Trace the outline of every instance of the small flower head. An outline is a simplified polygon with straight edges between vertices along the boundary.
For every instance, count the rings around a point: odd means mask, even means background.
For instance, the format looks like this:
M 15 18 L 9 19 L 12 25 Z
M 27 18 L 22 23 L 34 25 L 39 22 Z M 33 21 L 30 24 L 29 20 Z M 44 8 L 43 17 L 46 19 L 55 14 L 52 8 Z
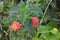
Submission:
M 35 28 L 39 25 L 39 21 L 37 17 L 33 17 L 31 18 L 32 22 L 32 26 Z
M 21 29 L 22 25 L 22 24 L 19 23 L 21 22 L 14 21 L 11 26 L 11 29 L 14 31 L 19 31 Z

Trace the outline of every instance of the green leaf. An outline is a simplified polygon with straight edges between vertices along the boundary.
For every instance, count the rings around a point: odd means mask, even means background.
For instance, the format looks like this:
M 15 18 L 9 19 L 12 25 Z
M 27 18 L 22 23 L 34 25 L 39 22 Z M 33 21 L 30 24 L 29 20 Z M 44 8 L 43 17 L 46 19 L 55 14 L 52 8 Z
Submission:
M 3 5 L 4 7 L 3 2 L 4 1 L 0 2 L 0 12 L 4 11 L 3 10 Z
M 49 35 L 48 34 L 45 34 L 46 35 L 46 38 L 47 40 L 60 40 L 60 38 L 59 38 L 60 34 L 59 33 L 55 35 L 50 33 L 50 32 Z M 59 36 L 58 36 L 59 35 Z
M 47 33 L 46 39 L 49 40 L 56 40 L 55 37 L 55 35 L 49 33 L 49 36 Z
M 43 12 L 41 8 L 36 4 L 35 5 L 33 4 L 29 4 L 29 6 L 28 7 L 30 12 L 35 16 L 40 17 L 40 14 L 43 14 Z
M 55 22 L 49 22 L 47 26 L 49 26 L 49 30 L 51 30 L 56 27 L 57 27 L 57 23 Z
M 35 33 L 30 21 L 27 21 L 26 25 L 25 26 L 26 31 L 33 36 L 35 35 Z
M 51 31 L 51 33 L 56 34 L 58 33 L 58 29 L 57 28 L 53 28 Z
M 49 27 L 47 26 L 40 26 L 39 28 L 38 26 L 38 31 L 41 33 L 49 33 L 50 31 L 49 32 Z
M 10 38 L 10 40 L 16 40 L 17 39 L 17 35 L 16 32 L 11 31 Z
M 54 22 L 50 22 L 48 25 L 44 26 L 40 26 L 38 29 L 40 33 L 47 33 L 51 31 L 49 30 L 51 30 L 56 27 L 57 27 L 57 24 Z
M 20 3 L 13 8 L 11 9 L 9 13 L 16 13 L 17 11 L 19 12 L 24 11 L 25 5 L 25 4 L 22 0 Z M 20 11 L 18 11 L 18 10 L 19 10 Z M 20 14 L 21 14 L 21 13 L 20 12 Z

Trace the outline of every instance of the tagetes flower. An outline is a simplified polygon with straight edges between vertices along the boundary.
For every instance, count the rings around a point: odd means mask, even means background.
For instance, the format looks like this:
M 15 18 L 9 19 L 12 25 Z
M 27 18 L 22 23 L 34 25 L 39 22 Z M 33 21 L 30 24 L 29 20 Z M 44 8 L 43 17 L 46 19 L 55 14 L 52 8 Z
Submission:
M 19 31 L 21 29 L 22 25 L 20 22 L 14 21 L 11 26 L 11 29 L 14 31 Z
M 39 21 L 37 17 L 35 17 L 35 16 L 31 18 L 32 22 L 32 26 L 35 28 L 39 25 Z

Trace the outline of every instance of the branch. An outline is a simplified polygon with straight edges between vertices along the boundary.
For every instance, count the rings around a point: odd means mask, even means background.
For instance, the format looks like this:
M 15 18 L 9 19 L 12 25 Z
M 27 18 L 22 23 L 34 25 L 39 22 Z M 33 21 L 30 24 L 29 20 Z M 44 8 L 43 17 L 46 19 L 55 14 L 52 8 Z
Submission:
M 52 0 L 48 3 L 48 4 L 45 10 L 42 18 L 40 22 L 40 26 L 41 25 L 46 14 L 48 8 L 52 1 Z
M 60 22 L 60 19 L 48 19 L 49 21 L 53 21 Z

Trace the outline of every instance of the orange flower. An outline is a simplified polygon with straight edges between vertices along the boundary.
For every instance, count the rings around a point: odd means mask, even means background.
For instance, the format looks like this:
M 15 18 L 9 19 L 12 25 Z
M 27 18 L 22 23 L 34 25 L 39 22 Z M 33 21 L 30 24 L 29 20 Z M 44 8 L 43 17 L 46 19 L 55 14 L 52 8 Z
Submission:
M 19 23 L 21 22 L 14 21 L 11 26 L 11 28 L 13 31 L 17 31 L 21 29 L 22 25 L 22 24 Z
M 33 17 L 31 18 L 32 22 L 32 26 L 35 28 L 39 25 L 39 21 L 37 17 Z

